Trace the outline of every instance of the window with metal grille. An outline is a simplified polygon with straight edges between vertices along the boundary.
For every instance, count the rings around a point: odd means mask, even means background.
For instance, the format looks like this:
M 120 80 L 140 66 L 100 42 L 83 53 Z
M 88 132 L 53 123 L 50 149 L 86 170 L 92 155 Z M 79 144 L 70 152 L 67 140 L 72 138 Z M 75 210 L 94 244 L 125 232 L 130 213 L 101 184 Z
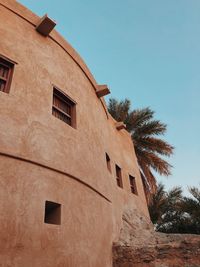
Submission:
M 58 89 L 54 87 L 53 90 L 53 99 L 52 114 L 57 118 L 61 120 L 71 126 L 75 128 L 76 126 L 76 106 L 75 102 Z
M 116 166 L 116 177 L 117 185 L 122 188 L 123 188 L 122 177 L 121 169 L 117 164 Z
M 0 57 L 0 91 L 5 93 L 9 93 L 10 89 L 11 82 L 13 73 L 14 65 L 11 61 L 8 60 L 1 56 Z
M 110 173 L 111 171 L 111 161 L 109 156 L 106 152 L 106 158 L 107 168 L 109 171 Z
M 129 178 L 131 191 L 133 194 L 137 194 L 137 190 L 136 185 L 135 177 L 134 177 L 130 175 L 129 174 Z

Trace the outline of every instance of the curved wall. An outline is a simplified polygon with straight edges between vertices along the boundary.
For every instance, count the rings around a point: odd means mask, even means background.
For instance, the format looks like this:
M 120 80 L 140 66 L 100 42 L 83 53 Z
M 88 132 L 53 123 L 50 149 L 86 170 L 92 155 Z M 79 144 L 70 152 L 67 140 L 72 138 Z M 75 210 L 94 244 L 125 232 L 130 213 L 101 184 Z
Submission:
M 78 266 L 87 267 L 111 267 L 112 242 L 118 239 L 122 213 L 125 206 L 136 209 L 143 216 L 148 216 L 147 208 L 143 188 L 131 139 L 128 133 L 124 130 L 118 131 L 115 126 L 115 122 L 107 112 L 104 103 L 96 95 L 97 84 L 83 61 L 68 43 L 54 30 L 49 37 L 44 37 L 34 30 L 39 18 L 15 1 L 0 0 L 0 32 L 1 36 L 0 49 L 0 54 L 16 62 L 9 95 L 0 91 L 0 177 L 1 181 L 0 196 L 1 205 L 0 212 L 1 228 L 0 253 L 0 262 L 5 266 L 20 267 L 43 266 L 56 267 L 67 266 L 74 267 Z M 77 129 L 73 128 L 52 115 L 53 85 L 58 87 L 76 102 L 76 113 Z M 44 207 L 46 199 L 61 204 L 61 225 L 44 224 Z M 115 176 L 115 163 L 122 168 L 123 184 L 123 189 L 117 186 Z M 129 174 L 136 178 L 138 196 L 131 193 L 129 182 Z M 111 157 L 112 174 L 108 171 L 105 158 L 105 152 Z

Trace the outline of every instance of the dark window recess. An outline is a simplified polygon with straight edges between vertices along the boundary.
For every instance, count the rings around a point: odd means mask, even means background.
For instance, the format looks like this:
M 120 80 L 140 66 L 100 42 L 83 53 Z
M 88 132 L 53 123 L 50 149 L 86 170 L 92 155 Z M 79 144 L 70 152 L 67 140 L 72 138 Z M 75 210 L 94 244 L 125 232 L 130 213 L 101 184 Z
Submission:
M 75 128 L 76 126 L 76 109 L 75 111 L 76 106 L 75 102 L 74 102 L 68 97 L 59 90 L 55 88 L 53 90 L 53 99 L 52 114 L 57 118 L 63 121 L 69 125 Z
M 116 166 L 116 175 L 117 185 L 122 188 L 123 188 L 122 177 L 121 169 L 117 164 Z
M 129 174 L 129 178 L 131 191 L 133 194 L 137 194 L 137 189 L 136 184 L 135 177 L 134 177 L 130 175 Z
M 111 171 L 111 162 L 110 158 L 106 152 L 106 158 L 107 168 L 109 171 L 110 173 Z
M 10 89 L 11 82 L 13 73 L 14 65 L 11 61 L 7 60 L 4 58 L 0 56 L 0 91 L 5 93 L 9 93 Z
M 48 224 L 52 224 L 59 225 L 61 224 L 61 204 L 55 203 L 56 202 L 46 201 L 45 204 L 45 213 L 44 222 Z

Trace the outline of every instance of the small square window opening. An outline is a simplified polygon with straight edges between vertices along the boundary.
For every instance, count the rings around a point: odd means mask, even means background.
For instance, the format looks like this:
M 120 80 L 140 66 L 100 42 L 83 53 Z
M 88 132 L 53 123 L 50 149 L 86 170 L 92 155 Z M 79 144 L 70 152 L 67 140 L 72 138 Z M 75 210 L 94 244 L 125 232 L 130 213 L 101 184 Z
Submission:
M 46 201 L 45 204 L 45 211 L 44 222 L 48 224 L 52 224 L 59 225 L 61 224 L 61 204 L 55 203 L 56 202 Z

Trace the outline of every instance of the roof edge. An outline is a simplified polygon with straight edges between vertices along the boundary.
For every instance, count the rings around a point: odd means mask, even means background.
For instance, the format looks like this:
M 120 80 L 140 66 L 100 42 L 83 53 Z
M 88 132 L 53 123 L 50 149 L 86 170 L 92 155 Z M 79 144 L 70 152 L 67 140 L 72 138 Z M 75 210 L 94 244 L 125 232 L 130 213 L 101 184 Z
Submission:
M 95 93 L 96 93 L 98 89 L 98 85 L 94 77 L 84 61 L 79 54 L 68 42 L 61 34 L 54 29 L 46 38 L 49 38 L 59 45 L 74 61 L 81 69 L 84 73 L 92 85 L 94 89 Z M 35 27 L 37 26 L 38 22 L 41 18 L 23 5 L 17 1 L 9 0 L 0 0 L 0 5 L 6 8 L 26 21 Z M 116 122 L 116 121 L 109 112 L 108 112 L 106 103 L 103 97 L 99 99 L 105 112 L 108 119 L 112 117 L 112 120 Z
M 53 30 L 49 35 L 48 37 L 58 44 L 61 48 L 67 52 L 70 56 L 82 70 L 85 74 L 93 86 L 96 92 L 97 88 L 97 83 L 92 74 L 87 66 L 84 61 L 78 53 L 56 30 Z M 1 5 L 8 9 L 35 27 L 37 26 L 38 22 L 41 18 L 20 3 L 16 1 L 10 0 L 0 0 L 0 5 Z

